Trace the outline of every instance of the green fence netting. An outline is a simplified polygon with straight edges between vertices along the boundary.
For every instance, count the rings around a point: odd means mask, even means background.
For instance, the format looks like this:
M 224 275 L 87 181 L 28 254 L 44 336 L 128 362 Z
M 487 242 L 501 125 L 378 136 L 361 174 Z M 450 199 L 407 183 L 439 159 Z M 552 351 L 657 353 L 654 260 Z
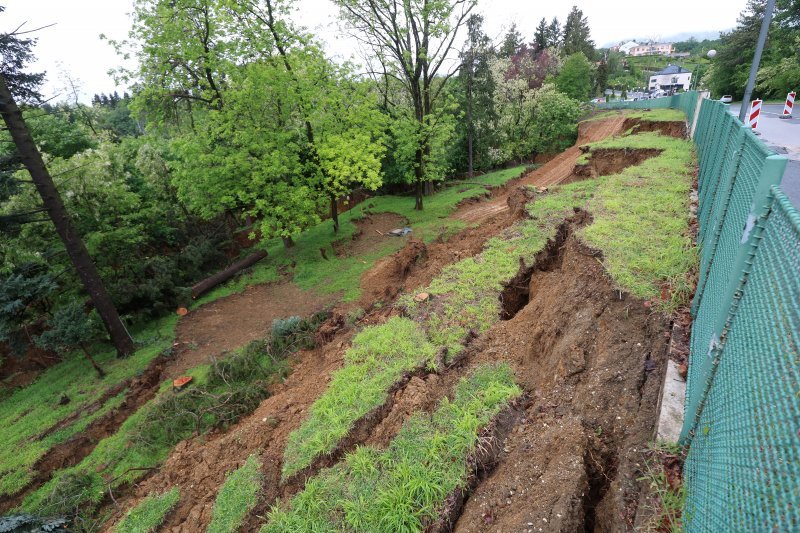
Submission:
M 684 472 L 687 494 L 683 520 L 686 531 L 800 531 L 800 217 L 780 190 L 774 186 L 766 212 L 754 222 L 748 242 L 744 272 L 739 273 L 739 287 L 726 329 L 724 342 L 712 352 L 715 369 L 694 428 Z
M 700 251 L 698 285 L 692 307 L 693 319 L 685 417 L 681 440 L 690 446 L 684 470 L 687 494 L 684 516 L 685 531 L 800 531 L 800 216 L 778 187 L 787 159 L 773 153 L 719 101 L 701 100 L 695 92 L 652 101 L 611 103 L 606 108 L 674 107 L 684 110 L 692 128 L 698 156 L 698 244 Z

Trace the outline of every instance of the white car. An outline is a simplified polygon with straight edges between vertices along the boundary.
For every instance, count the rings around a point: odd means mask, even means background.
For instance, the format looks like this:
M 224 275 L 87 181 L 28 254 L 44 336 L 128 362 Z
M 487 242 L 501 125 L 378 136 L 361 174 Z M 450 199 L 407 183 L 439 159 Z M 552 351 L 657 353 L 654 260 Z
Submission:
M 724 103 L 731 103 L 732 101 L 732 96 L 730 95 L 723 95 L 720 99 L 721 102 Z

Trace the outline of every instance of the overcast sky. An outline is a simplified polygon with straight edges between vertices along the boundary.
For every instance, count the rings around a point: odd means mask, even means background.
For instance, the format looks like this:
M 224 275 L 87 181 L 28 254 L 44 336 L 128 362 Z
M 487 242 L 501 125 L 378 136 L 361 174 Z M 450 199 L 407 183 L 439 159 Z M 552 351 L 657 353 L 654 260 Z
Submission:
M 0 31 L 8 31 L 27 21 L 25 28 L 31 29 L 49 24 L 56 24 L 37 33 L 39 41 L 35 51 L 39 59 L 34 69 L 47 71 L 48 80 L 45 89 L 46 94 L 62 93 L 61 99 L 72 96 L 65 90 L 64 71 L 79 83 L 82 101 L 87 102 L 93 93 L 122 91 L 125 87 L 117 87 L 106 71 L 120 64 L 120 60 L 108 43 L 98 37 L 102 33 L 113 39 L 122 39 L 127 35 L 131 20 L 132 0 L 0 0 L 7 8 L 0 21 Z M 516 0 L 479 0 L 478 11 L 485 16 L 487 34 L 498 40 L 513 21 L 527 40 L 531 40 L 536 25 L 543 16 L 550 20 L 556 15 L 562 23 L 574 3 L 588 16 L 593 38 L 598 46 L 633 38 L 662 38 L 682 33 L 697 33 L 730 29 L 735 26 L 737 15 L 746 5 L 746 0 L 672 0 L 660 3 L 625 0 L 550 0 L 546 1 Z M 340 35 L 336 20 L 337 11 L 330 0 L 298 0 L 294 21 L 308 28 L 325 42 L 330 55 L 348 57 L 354 52 L 352 43 Z

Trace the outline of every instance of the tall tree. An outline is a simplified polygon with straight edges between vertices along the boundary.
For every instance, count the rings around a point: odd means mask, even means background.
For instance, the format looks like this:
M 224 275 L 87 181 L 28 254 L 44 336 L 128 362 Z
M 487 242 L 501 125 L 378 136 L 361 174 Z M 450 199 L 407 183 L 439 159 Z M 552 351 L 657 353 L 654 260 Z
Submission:
M 516 25 L 517 24 L 513 22 L 511 26 L 504 37 L 503 42 L 500 48 L 499 52 L 502 57 L 510 57 L 516 54 L 521 50 L 524 43 L 523 38 Z
M 447 82 L 456 72 L 458 68 L 446 71 L 455 39 L 476 4 L 476 0 L 402 0 L 336 0 L 345 21 L 353 30 L 362 43 L 372 50 L 387 75 L 400 80 L 412 103 L 416 128 L 414 157 L 415 209 L 422 210 L 425 184 L 429 177 L 426 173 L 426 166 L 431 156 L 431 140 L 437 125 L 435 119 L 435 107 Z
M 537 50 L 542 50 L 548 47 L 548 24 L 544 16 L 540 21 L 535 31 L 534 36 L 534 44 Z
M 562 37 L 561 26 L 559 22 L 557 17 L 554 17 L 548 27 L 547 34 L 547 48 L 560 48 L 562 41 Z
M 565 55 L 571 55 L 580 52 L 584 54 L 587 59 L 592 60 L 595 54 L 594 49 L 594 43 L 590 38 L 590 29 L 588 23 L 588 18 L 584 16 L 582 11 L 575 6 L 573 6 L 566 20 L 563 31 L 563 47 Z
M 28 129 L 22 115 L 6 82 L 4 72 L 0 76 L 0 111 L 19 155 L 20 160 L 27 169 L 35 186 L 41 197 L 44 207 L 53 223 L 82 282 L 104 324 L 119 355 L 124 356 L 134 352 L 134 344 L 119 316 L 110 297 L 84 244 L 75 228 Z
M 556 85 L 559 90 L 571 98 L 581 101 L 587 100 L 590 95 L 592 87 L 592 67 L 584 54 L 579 52 L 568 57 L 565 62 L 561 70 L 556 78 Z
M 460 76 L 464 89 L 465 98 L 464 105 L 466 112 L 466 133 L 467 169 L 468 175 L 472 177 L 475 166 L 475 151 L 476 137 L 482 137 L 483 129 L 490 127 L 494 113 L 493 106 L 494 81 L 491 76 L 489 65 L 492 53 L 491 42 L 487 35 L 482 31 L 483 17 L 477 14 L 472 14 L 467 22 L 467 39 L 462 57 L 462 65 Z

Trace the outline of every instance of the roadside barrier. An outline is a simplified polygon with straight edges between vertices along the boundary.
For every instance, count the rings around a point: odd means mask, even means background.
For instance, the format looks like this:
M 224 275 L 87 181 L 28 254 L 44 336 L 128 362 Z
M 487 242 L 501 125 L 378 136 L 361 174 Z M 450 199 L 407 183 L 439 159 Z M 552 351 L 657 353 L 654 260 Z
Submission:
M 781 118 L 791 118 L 796 94 L 793 90 L 787 94 L 785 105 Z
M 797 531 L 800 527 L 800 215 L 779 187 L 787 159 L 772 152 L 754 135 L 751 127 L 741 124 L 720 101 L 701 100 L 689 91 L 673 107 L 687 106 L 686 100 L 694 100 L 699 107 L 694 137 L 699 165 L 698 186 L 698 210 L 700 262 L 697 291 L 692 305 L 693 317 L 685 414 L 681 442 L 689 447 L 683 475 L 687 494 L 683 515 L 684 531 Z
M 751 102 L 750 108 L 748 114 L 748 123 L 753 130 L 757 129 L 759 117 L 760 117 L 761 109 L 763 101 L 759 99 L 756 99 Z

